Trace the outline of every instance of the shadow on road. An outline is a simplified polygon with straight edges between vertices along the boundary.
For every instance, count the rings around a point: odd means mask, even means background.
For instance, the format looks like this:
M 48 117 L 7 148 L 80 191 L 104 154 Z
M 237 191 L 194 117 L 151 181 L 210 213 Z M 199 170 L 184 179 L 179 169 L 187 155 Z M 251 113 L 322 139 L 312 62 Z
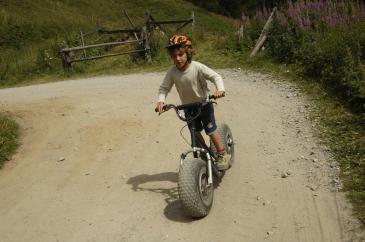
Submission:
M 154 175 L 143 174 L 132 177 L 128 179 L 127 184 L 132 185 L 132 189 L 137 192 L 140 191 L 145 191 L 157 193 L 161 194 L 165 196 L 165 201 L 167 204 L 164 210 L 164 215 L 170 220 L 177 222 L 187 223 L 193 221 L 193 219 L 186 217 L 179 202 L 178 191 L 177 187 L 169 188 L 154 188 L 148 187 L 148 188 L 141 186 L 144 184 L 153 182 L 166 181 L 177 183 L 178 176 L 176 172 L 163 172 L 165 173 L 153 174 Z

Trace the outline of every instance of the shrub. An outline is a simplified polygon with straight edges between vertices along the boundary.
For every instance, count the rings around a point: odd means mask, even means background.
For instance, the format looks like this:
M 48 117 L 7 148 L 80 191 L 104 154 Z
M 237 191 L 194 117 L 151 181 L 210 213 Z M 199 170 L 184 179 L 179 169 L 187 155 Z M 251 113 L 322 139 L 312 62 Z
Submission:
M 165 47 L 167 43 L 167 38 L 169 38 L 162 33 L 163 32 L 157 31 L 153 31 L 152 33 L 151 31 L 150 42 L 150 46 L 151 50 L 152 58 L 154 62 L 162 62 L 170 60 L 168 55 Z M 144 52 L 141 52 L 142 56 L 143 59 L 144 57 Z M 144 48 L 143 46 L 139 46 L 139 48 Z
M 9 159 L 9 157 L 15 150 L 18 145 L 19 128 L 18 124 L 14 121 L 6 117 L 2 114 L 0 114 L 0 168 L 1 168 L 4 162 Z
M 39 48 L 37 54 L 37 55 L 35 63 L 34 72 L 39 73 L 37 74 L 45 73 L 49 73 L 57 71 L 61 71 L 61 66 L 60 53 L 63 48 L 67 46 L 65 41 L 53 41 L 46 46 L 47 47 Z
M 276 61 L 288 63 L 293 63 L 295 54 L 300 46 L 303 38 L 303 33 L 295 31 L 295 29 L 291 30 L 277 23 L 274 23 L 267 41 L 268 43 L 268 49 L 269 55 L 275 59 Z
M 353 50 L 359 49 L 359 47 L 355 48 L 352 46 L 358 46 L 353 38 L 351 38 L 354 34 L 353 33 L 345 35 L 342 29 L 336 29 L 325 33 L 317 34 L 313 39 L 313 41 L 304 42 L 296 52 L 295 57 L 302 70 L 303 74 L 318 80 L 334 94 L 352 106 L 355 111 L 365 112 L 365 86 L 364 82 L 365 78 L 365 72 L 358 52 Z

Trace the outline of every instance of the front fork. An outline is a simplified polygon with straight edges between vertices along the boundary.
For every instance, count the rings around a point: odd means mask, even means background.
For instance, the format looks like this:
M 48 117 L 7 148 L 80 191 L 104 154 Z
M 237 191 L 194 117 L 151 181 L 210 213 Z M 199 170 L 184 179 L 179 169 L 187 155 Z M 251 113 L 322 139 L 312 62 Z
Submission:
M 200 154 L 204 153 L 207 159 L 208 177 L 208 186 L 211 186 L 213 183 L 213 173 L 217 178 L 221 178 L 222 176 L 221 174 L 213 164 L 212 166 L 212 156 L 207 149 L 201 148 L 202 147 L 197 147 L 197 143 L 200 143 L 199 138 L 196 141 L 196 125 L 195 120 L 191 120 L 191 127 L 189 128 L 191 136 L 191 144 L 192 150 L 189 150 L 181 154 L 180 165 L 181 166 L 182 166 L 184 161 L 188 154 L 193 153 L 194 158 L 198 158 Z
M 203 148 L 195 147 L 194 146 L 192 150 L 189 150 L 181 154 L 180 162 L 180 166 L 182 166 L 184 161 L 188 154 L 193 153 L 195 158 L 197 153 L 203 153 L 205 154 L 207 159 L 208 177 L 208 184 L 209 186 L 213 184 L 213 172 L 216 173 L 217 177 L 219 176 L 218 172 L 214 166 L 212 165 L 212 161 L 211 156 L 207 150 Z

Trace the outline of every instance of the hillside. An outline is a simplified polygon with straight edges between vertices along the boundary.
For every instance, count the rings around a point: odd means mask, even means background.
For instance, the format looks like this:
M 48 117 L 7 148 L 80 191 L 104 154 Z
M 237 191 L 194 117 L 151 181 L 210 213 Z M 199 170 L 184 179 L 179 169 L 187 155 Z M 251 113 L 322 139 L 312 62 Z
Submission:
M 0 86 L 9 86 L 43 76 L 56 75 L 60 77 L 71 74 L 63 72 L 59 52 L 63 47 L 80 45 L 80 30 L 87 32 L 95 30 L 98 23 L 105 28 L 130 28 L 130 25 L 122 10 L 126 10 L 136 26 L 140 27 L 144 25 L 145 10 L 149 10 L 154 17 L 159 20 L 176 19 L 189 19 L 193 10 L 196 20 L 195 31 L 191 34 L 191 27 L 186 28 L 187 34 L 192 35 L 194 40 L 204 39 L 204 51 L 209 51 L 211 41 L 220 41 L 221 36 L 232 35 L 234 30 L 233 21 L 228 18 L 211 13 L 188 2 L 180 0 L 174 1 L 151 0 L 137 1 L 128 0 L 120 1 L 109 0 L 105 1 L 93 0 L 89 1 L 81 0 L 77 1 L 25 0 L 19 1 L 1 0 L 0 21 Z M 104 72 L 112 66 L 115 71 L 126 71 L 131 68 L 136 68 L 144 63 L 134 62 L 132 57 L 116 57 L 116 58 L 106 59 L 92 63 L 78 64 L 73 74 L 83 72 Z M 98 43 L 116 38 L 115 36 L 100 36 L 94 35 L 89 42 Z M 165 55 L 155 57 L 156 64 L 167 63 Z M 166 37 L 158 41 L 164 42 Z

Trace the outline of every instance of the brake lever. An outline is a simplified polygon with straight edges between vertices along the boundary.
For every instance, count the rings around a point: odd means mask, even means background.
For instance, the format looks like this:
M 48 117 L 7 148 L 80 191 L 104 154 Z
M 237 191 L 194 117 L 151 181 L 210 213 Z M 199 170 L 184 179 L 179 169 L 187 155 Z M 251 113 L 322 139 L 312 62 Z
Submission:
M 181 117 L 179 118 L 185 120 L 185 118 L 181 112 L 177 112 L 179 117 Z

